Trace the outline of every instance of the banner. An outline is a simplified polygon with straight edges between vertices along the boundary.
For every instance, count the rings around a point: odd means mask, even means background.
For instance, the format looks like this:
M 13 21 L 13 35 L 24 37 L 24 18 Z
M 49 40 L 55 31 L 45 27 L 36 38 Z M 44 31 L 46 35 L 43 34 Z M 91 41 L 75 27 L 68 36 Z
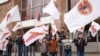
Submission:
M 73 9 L 64 15 L 64 21 L 68 28 L 70 32 L 76 31 L 78 29 L 86 25 L 92 21 L 96 19 L 100 16 L 100 5 L 99 7 L 100 3 L 100 0 L 84 0 L 82 1 L 80 0 Z

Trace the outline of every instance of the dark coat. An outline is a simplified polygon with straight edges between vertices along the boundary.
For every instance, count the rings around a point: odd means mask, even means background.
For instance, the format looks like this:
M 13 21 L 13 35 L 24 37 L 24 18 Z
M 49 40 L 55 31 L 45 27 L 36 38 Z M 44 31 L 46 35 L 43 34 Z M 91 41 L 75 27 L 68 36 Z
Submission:
M 57 33 L 59 36 L 59 41 L 57 42 L 62 43 L 62 40 L 66 38 L 65 32 L 61 31 L 57 31 Z
M 77 47 L 77 51 L 84 51 L 84 48 L 87 44 L 88 43 L 84 40 L 86 39 L 80 38 L 78 37 L 75 41 L 75 46 Z
M 17 37 L 16 41 L 17 45 L 22 45 L 23 44 L 23 40 L 22 37 Z

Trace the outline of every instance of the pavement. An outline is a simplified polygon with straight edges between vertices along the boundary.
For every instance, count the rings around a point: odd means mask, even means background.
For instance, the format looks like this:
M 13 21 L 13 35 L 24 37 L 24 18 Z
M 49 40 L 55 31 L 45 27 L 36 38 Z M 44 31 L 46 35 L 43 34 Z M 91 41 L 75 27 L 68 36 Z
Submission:
M 100 56 L 100 53 L 85 53 L 85 56 Z M 40 53 L 41 52 L 37 52 L 36 51 L 35 56 L 41 56 Z M 72 56 L 77 56 L 77 53 L 75 52 L 76 53 L 72 53 Z M 16 55 L 18 54 L 15 55 L 15 53 L 12 53 L 12 56 L 18 56 Z M 28 54 L 30 55 L 28 56 L 34 56 L 32 55 Z M 57 56 L 59 56 L 58 54 Z

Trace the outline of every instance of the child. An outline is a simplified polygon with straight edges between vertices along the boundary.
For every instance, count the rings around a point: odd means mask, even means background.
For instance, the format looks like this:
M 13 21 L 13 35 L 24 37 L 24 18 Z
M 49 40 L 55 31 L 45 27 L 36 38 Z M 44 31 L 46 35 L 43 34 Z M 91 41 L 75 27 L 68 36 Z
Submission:
M 49 48 L 50 56 L 57 56 L 58 43 L 56 39 L 57 38 L 53 36 L 52 38 L 48 43 L 49 47 L 48 45 Z
M 71 50 L 72 38 L 71 40 L 69 34 L 67 34 L 66 37 L 66 39 L 62 40 L 62 42 L 64 45 L 64 56 L 71 56 Z
M 40 46 L 41 56 L 47 56 L 48 49 L 47 46 L 47 41 L 45 37 L 44 39 L 43 37 L 42 42 L 40 42 Z

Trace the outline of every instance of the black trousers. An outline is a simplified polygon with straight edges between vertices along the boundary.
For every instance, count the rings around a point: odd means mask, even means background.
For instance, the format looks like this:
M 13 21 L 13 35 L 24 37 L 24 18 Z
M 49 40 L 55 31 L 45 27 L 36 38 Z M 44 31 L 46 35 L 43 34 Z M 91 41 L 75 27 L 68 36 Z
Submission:
M 0 55 L 4 54 L 3 53 L 2 49 L 1 51 L 0 49 Z
M 47 53 L 41 53 L 41 56 L 47 56 Z
M 23 45 L 18 45 L 18 56 L 22 56 L 23 50 Z
M 8 47 L 7 50 L 7 56 L 11 56 L 11 55 L 12 51 L 11 53 L 12 47 Z

